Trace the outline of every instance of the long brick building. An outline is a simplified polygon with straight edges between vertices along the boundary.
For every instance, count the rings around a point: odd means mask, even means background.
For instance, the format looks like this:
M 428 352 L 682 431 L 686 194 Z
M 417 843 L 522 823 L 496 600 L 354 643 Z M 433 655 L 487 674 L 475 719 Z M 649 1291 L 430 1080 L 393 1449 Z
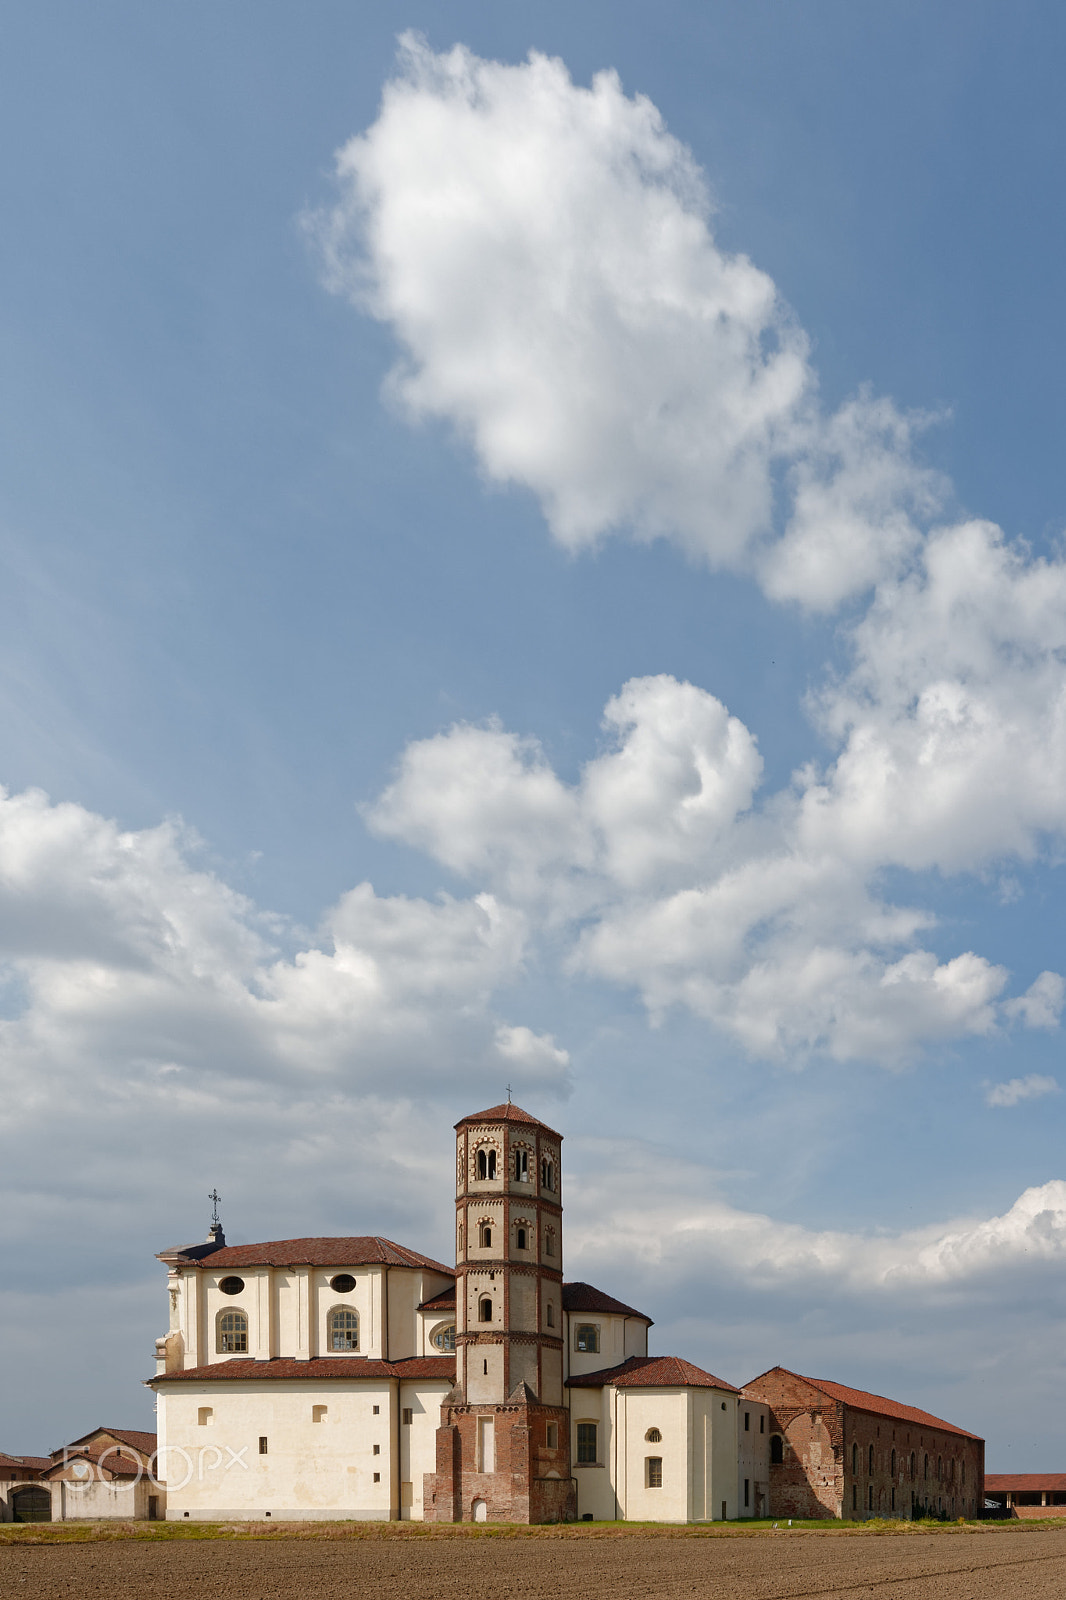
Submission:
M 770 1417 L 770 1507 L 772 1515 L 805 1518 L 919 1517 L 925 1512 L 951 1517 L 972 1516 L 984 1503 L 984 1441 L 979 1437 L 915 1407 L 826 1380 L 808 1378 L 776 1366 L 744 1386 L 743 1395 L 767 1404 Z

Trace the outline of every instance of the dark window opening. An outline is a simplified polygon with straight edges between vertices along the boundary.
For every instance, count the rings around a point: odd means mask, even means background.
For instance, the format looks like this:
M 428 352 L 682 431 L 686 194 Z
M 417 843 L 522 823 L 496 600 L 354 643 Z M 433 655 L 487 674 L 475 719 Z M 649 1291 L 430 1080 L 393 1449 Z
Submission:
M 259 1436 L 258 1441 L 258 1453 L 265 1456 L 268 1452 L 268 1440 L 267 1436 Z
M 597 1424 L 592 1422 L 580 1422 L 577 1426 L 577 1461 L 582 1464 L 594 1464 L 597 1460 Z
M 479 1320 L 482 1322 L 492 1322 L 493 1311 L 491 1298 L 484 1296 L 479 1300 Z
M 745 1478 L 744 1483 L 743 1503 L 746 1508 L 750 1505 L 750 1480 Z
M 219 1286 L 220 1292 L 230 1296 L 239 1294 L 244 1291 L 245 1285 L 244 1280 L 237 1276 L 227 1276 L 220 1281 Z
M 330 1279 L 330 1287 L 335 1293 L 346 1294 L 352 1292 L 356 1287 L 356 1279 L 349 1274 L 339 1274 Z
M 770 1456 L 771 1464 L 782 1464 L 783 1460 L 783 1441 L 781 1435 L 775 1434 L 771 1436 L 770 1451 Z
M 661 1488 L 663 1483 L 662 1468 L 662 1457 L 648 1457 L 647 1462 L 647 1483 L 649 1488 Z

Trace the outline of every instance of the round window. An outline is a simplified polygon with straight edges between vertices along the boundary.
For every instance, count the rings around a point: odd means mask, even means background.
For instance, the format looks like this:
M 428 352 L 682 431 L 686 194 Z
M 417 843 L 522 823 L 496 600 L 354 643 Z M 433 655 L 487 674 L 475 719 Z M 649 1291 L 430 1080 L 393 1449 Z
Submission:
M 244 1290 L 245 1286 L 244 1280 L 237 1276 L 229 1276 L 222 1279 L 219 1284 L 219 1288 L 222 1293 L 230 1296 L 239 1294 Z
M 346 1294 L 352 1292 L 356 1287 L 356 1279 L 349 1274 L 342 1274 L 335 1275 L 330 1281 L 330 1287 L 335 1293 Z
M 661 1442 L 662 1437 L 661 1432 L 658 1428 L 654 1427 L 648 1429 L 645 1435 L 646 1441 L 654 1443 Z
M 436 1348 L 443 1352 L 451 1352 L 455 1350 L 455 1334 L 456 1330 L 454 1323 L 436 1328 L 431 1335 L 431 1341 Z

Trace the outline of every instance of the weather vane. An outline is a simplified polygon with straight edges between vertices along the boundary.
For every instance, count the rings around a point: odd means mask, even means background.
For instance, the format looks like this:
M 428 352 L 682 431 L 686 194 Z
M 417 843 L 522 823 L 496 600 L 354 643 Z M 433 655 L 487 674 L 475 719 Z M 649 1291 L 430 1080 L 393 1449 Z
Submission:
M 207 1197 L 213 1202 L 213 1212 L 212 1221 L 214 1225 L 218 1225 L 220 1221 L 218 1207 L 221 1197 L 214 1187 Z

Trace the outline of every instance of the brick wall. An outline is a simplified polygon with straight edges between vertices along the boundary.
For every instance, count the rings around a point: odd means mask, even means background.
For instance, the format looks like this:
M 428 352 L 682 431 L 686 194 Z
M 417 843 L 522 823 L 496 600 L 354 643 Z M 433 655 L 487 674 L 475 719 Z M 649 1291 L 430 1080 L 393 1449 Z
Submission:
M 770 1515 L 775 1517 L 867 1519 L 871 1517 L 910 1517 L 929 1507 L 952 1518 L 971 1515 L 983 1504 L 984 1446 L 981 1440 L 847 1406 L 783 1369 L 774 1369 L 745 1387 L 743 1393 L 770 1406 L 771 1444 L 776 1433 L 781 1439 L 781 1462 L 770 1461 Z

